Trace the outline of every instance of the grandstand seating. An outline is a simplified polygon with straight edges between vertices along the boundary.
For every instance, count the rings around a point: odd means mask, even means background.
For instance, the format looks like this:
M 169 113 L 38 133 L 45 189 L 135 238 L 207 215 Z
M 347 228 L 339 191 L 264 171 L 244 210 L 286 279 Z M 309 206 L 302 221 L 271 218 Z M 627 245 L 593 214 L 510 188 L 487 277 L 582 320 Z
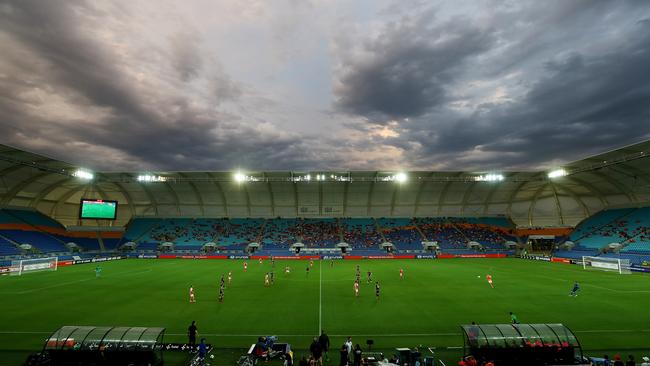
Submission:
M 65 252 L 69 251 L 62 241 L 49 234 L 37 231 L 11 230 L 3 230 L 1 235 L 19 244 L 29 244 L 33 247 L 44 253 L 57 252 Z
M 376 221 L 380 227 L 387 241 L 393 243 L 398 251 L 401 250 L 415 250 L 422 249 L 422 244 L 423 238 L 418 230 L 416 222 L 408 218 L 381 218 Z
M 7 256 L 11 256 L 18 255 L 20 254 L 20 250 L 12 243 L 1 237 L 0 238 L 0 257 Z
M 343 236 L 343 241 L 349 244 L 353 248 L 370 248 L 372 247 L 379 248 L 379 246 L 384 240 L 380 233 L 378 232 L 376 222 L 370 218 L 345 218 L 339 220 Z
M 261 242 L 267 249 L 282 248 L 287 248 L 298 241 L 300 230 L 299 219 L 285 219 L 277 218 L 273 219 L 267 220 L 264 227 L 264 231 Z
M 576 245 L 574 250 L 598 250 L 611 243 L 619 243 L 625 246 L 621 252 L 642 253 L 650 253 L 650 207 L 645 207 L 641 208 L 630 208 L 606 210 L 602 211 L 582 222 L 569 237 Z
M 329 218 L 331 219 L 303 219 L 301 225 L 301 230 L 302 242 L 308 247 L 334 248 L 336 244 L 341 241 L 340 231 L 336 219 Z

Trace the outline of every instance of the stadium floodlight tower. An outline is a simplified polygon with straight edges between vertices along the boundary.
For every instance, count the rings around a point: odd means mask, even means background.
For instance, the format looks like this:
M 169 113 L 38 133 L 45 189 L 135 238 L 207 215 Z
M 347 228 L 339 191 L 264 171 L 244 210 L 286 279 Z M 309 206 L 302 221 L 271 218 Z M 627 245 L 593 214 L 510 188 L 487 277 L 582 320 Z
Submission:
M 560 168 L 552 171 L 547 174 L 548 178 L 553 179 L 563 177 L 568 175 L 568 172 L 564 169 Z
M 234 177 L 235 182 L 240 183 L 242 183 L 246 181 L 246 175 L 243 173 L 239 171 L 237 172 L 235 172 Z

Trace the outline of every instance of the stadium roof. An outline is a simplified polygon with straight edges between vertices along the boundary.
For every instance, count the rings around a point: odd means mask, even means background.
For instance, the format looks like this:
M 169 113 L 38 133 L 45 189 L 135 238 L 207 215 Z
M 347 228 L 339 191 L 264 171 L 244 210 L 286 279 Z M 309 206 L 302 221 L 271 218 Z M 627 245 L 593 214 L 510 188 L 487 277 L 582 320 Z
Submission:
M 78 221 L 79 202 L 81 198 L 119 200 L 118 220 L 112 225 L 124 225 L 132 216 L 195 217 L 308 217 L 331 216 L 353 217 L 428 216 L 481 216 L 508 215 L 519 225 L 530 226 L 573 225 L 603 208 L 650 204 L 650 140 L 563 165 L 568 175 L 550 180 L 547 171 L 489 172 L 443 171 L 407 171 L 408 180 L 401 183 L 394 180 L 396 172 L 366 171 L 338 172 L 296 172 L 284 171 L 246 172 L 242 182 L 235 181 L 233 172 L 94 172 L 94 180 L 83 180 L 73 175 L 81 167 L 0 144 L 0 205 L 34 208 L 59 220 L 66 225 L 107 225 L 90 220 Z M 489 173 L 503 175 L 503 181 L 485 181 L 476 178 Z M 149 181 L 138 181 L 138 175 L 149 174 Z

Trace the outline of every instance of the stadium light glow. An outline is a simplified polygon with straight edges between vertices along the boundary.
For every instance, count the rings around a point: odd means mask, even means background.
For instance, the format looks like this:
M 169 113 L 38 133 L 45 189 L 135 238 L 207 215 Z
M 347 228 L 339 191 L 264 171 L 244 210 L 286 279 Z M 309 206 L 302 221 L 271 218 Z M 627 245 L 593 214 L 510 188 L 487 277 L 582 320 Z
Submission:
M 72 175 L 75 177 L 86 180 L 90 180 L 94 179 L 94 175 L 92 172 L 82 169 L 77 169 Z
M 556 169 L 558 170 L 554 170 L 548 173 L 548 178 L 552 178 L 550 179 L 556 178 L 563 177 L 568 175 L 568 172 L 566 170 L 562 169 Z
M 476 182 L 477 181 L 492 182 L 503 181 L 505 177 L 501 174 L 486 174 L 475 177 Z
M 148 174 L 138 175 L 137 180 L 139 182 L 164 182 L 168 179 L 166 177 Z
M 237 172 L 234 174 L 234 178 L 237 183 L 241 183 L 245 181 L 246 181 L 246 177 L 243 173 L 239 172 Z
M 394 174 L 385 176 L 378 178 L 379 181 L 388 182 L 395 182 L 402 183 L 407 182 L 408 178 L 407 174 L 403 172 L 401 172 Z

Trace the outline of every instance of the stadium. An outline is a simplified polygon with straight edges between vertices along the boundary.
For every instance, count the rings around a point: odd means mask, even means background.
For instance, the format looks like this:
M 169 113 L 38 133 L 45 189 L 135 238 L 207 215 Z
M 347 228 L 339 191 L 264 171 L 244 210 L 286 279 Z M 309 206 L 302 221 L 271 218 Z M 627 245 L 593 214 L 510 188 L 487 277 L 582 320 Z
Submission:
M 647 311 L 650 262 L 649 141 L 565 165 L 562 176 L 550 177 L 549 172 L 505 172 L 491 178 L 469 172 L 162 172 L 149 174 L 85 172 L 79 167 L 6 146 L 2 147 L 2 239 L 3 271 L 13 276 L 3 276 L 2 314 L 14 314 L 3 322 L 3 358 L 20 360 L 40 347 L 47 336 L 63 325 L 123 325 L 166 328 L 165 342 L 184 343 L 186 323 L 196 319 L 203 335 L 215 346 L 214 353 L 225 365 L 244 352 L 257 335 L 276 335 L 293 346 L 295 355 L 308 348 L 311 338 L 326 329 L 334 344 L 342 343 L 348 335 L 365 346 L 370 338 L 376 349 L 388 353 L 395 348 L 425 346 L 448 363 L 461 356 L 463 341 L 459 326 L 474 321 L 487 324 L 509 323 L 509 311 L 514 311 L 523 322 L 563 324 L 575 333 L 585 354 L 647 353 Z M 233 279 L 222 303 L 217 300 L 219 278 L 231 271 Z M 353 297 L 354 266 L 361 266 L 361 297 Z M 375 299 L 374 285 L 366 282 L 367 270 L 382 286 L 380 299 Z M 82 204 L 109 204 L 108 214 L 81 208 Z M 579 281 L 584 289 L 576 298 L 568 295 L 573 281 Z M 274 285 L 264 287 L 263 276 L 272 270 L 277 273 Z M 196 288 L 197 304 L 187 302 L 187 288 Z M 494 276 L 495 288 L 490 288 L 484 277 Z M 58 268 L 42 267 L 56 257 Z M 101 278 L 95 278 L 95 264 L 101 263 Z M 305 274 L 309 261 L 316 261 L 311 273 Z
M 643 2 L 625 2 L 323 1 L 190 0 L 74 2 L 25 0 L 0 3 L 0 91 L 0 365 L 55 366 L 189 365 L 380 366 L 650 365 L 650 21 L 650 6 Z

